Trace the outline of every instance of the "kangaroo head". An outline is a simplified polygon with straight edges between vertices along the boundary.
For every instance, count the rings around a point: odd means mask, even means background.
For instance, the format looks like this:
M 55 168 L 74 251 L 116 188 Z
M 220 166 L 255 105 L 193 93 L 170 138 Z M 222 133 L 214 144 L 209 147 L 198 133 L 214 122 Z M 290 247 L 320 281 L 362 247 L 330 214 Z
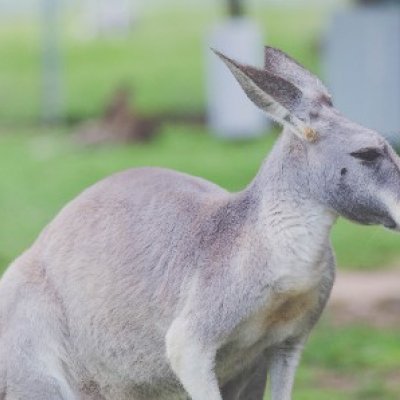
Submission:
M 381 224 L 388 228 L 400 230 L 400 159 L 392 148 L 381 135 L 374 131 L 361 126 L 347 119 L 334 107 L 329 93 L 320 80 L 284 53 L 276 49 L 265 47 L 265 69 L 258 69 L 251 66 L 241 64 L 216 51 L 216 53 L 227 65 L 251 101 L 264 111 L 273 119 L 284 126 L 296 139 L 296 149 L 304 169 L 304 187 L 315 200 L 337 213 L 356 222 L 364 224 Z

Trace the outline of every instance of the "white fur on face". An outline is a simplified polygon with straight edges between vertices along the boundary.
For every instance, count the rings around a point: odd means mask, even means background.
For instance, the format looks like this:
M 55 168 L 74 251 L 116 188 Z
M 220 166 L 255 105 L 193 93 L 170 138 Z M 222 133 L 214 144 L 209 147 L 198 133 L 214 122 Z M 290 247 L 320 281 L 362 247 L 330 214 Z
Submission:
M 396 231 L 400 231 L 400 201 L 396 199 L 393 195 L 393 194 L 386 192 L 382 192 L 382 194 L 380 195 L 382 203 L 387 207 L 388 212 L 389 212 L 391 217 L 395 222 L 397 226 L 394 228 Z

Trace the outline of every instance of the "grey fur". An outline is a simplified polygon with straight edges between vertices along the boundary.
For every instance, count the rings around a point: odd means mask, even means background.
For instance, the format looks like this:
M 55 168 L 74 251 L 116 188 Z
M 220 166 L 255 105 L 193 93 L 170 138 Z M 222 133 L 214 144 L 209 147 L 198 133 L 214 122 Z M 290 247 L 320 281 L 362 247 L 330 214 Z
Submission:
M 311 97 L 324 102 L 331 106 L 332 106 L 332 102 L 331 97 L 327 89 L 317 77 L 308 71 L 296 61 L 280 50 L 265 45 L 264 54 L 264 66 L 265 70 L 286 80 L 297 86 L 299 88 L 304 92 L 311 91 Z
M 382 224 L 397 230 L 400 222 L 399 202 L 400 184 L 399 159 L 380 135 L 349 121 L 331 106 L 317 80 L 291 59 L 276 51 L 267 65 L 270 72 L 255 71 L 223 56 L 244 88 L 257 91 L 256 103 L 265 105 L 272 100 L 289 111 L 285 130 L 254 180 L 240 193 L 231 193 L 203 179 L 164 169 L 148 168 L 129 170 L 112 176 L 89 188 L 63 209 L 28 250 L 11 265 L 0 282 L 0 400 L 62 400 L 184 400 L 261 400 L 266 377 L 265 371 L 269 370 L 273 400 L 289 400 L 295 371 L 304 343 L 326 304 L 334 279 L 334 259 L 329 241 L 330 229 L 339 214 L 365 224 Z M 291 122 L 298 120 L 318 133 L 318 140 L 312 143 L 304 139 Z M 358 152 L 366 148 L 379 149 L 380 155 L 375 161 L 361 161 Z M 280 84 L 298 89 L 285 91 L 278 88 Z M 270 113 L 280 108 L 267 107 Z
M 263 110 L 268 109 L 272 102 L 278 102 L 290 113 L 294 113 L 298 107 L 302 97 L 302 92 L 296 86 L 276 75 L 272 75 L 266 70 L 262 70 L 246 65 L 242 65 L 219 52 L 214 51 L 228 66 L 250 99 Z M 272 100 L 266 102 L 267 93 Z M 258 89 L 260 90 L 253 90 L 253 87 Z M 249 85 L 250 81 L 254 86 Z

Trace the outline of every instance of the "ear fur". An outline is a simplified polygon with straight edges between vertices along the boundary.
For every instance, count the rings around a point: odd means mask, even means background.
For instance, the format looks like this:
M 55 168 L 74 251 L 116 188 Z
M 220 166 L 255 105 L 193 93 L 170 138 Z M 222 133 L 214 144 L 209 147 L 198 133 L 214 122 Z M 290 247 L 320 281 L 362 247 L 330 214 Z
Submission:
M 295 85 L 279 76 L 265 70 L 261 70 L 247 65 L 243 65 L 235 61 L 215 50 L 213 50 L 224 62 L 228 67 L 241 86 L 245 93 L 251 101 L 264 111 L 273 119 L 277 122 L 289 128 L 299 137 L 313 142 L 316 138 L 316 133 L 295 115 L 296 110 L 299 106 L 302 100 L 303 95 L 300 89 Z
M 303 93 L 307 93 L 308 97 L 324 101 L 327 103 L 331 103 L 331 97 L 327 89 L 319 79 L 295 60 L 280 50 L 269 46 L 264 46 L 264 66 L 265 70 L 277 75 L 297 86 Z

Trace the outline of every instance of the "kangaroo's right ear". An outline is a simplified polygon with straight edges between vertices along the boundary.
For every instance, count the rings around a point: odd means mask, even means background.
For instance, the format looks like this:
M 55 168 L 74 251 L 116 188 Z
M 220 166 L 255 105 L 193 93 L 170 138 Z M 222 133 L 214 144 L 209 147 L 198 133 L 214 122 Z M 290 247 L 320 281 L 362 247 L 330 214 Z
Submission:
M 213 50 L 226 64 L 239 83 L 246 94 L 252 102 L 269 115 L 272 119 L 281 124 L 287 126 L 299 137 L 311 141 L 316 140 L 316 133 L 307 125 L 306 121 L 303 121 L 295 114 L 300 108 L 303 96 L 302 91 L 296 86 L 287 80 L 272 73 L 266 70 L 261 70 L 247 65 L 243 65 L 229 58 L 216 50 Z

